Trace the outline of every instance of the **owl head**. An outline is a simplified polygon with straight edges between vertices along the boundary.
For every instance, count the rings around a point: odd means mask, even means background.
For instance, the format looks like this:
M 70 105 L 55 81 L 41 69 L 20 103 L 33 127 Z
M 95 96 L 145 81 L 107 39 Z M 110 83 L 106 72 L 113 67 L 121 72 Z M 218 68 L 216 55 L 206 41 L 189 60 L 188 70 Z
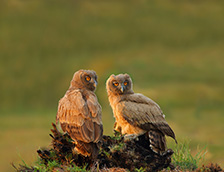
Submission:
M 72 79 L 70 84 L 70 88 L 85 88 L 89 90 L 94 91 L 96 89 L 97 83 L 97 76 L 95 71 L 91 70 L 84 70 L 82 69 L 78 71 L 73 75 L 73 79 Z
M 106 83 L 106 88 L 108 93 L 111 93 L 116 95 L 129 94 L 133 93 L 132 86 L 132 81 L 129 75 L 127 74 L 122 74 L 116 75 L 112 74 L 108 79 Z

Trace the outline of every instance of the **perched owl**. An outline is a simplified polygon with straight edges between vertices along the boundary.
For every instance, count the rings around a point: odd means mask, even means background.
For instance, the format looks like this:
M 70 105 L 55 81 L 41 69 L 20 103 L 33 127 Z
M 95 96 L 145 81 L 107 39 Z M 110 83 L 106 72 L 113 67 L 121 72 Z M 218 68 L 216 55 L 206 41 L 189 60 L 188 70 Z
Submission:
M 67 132 L 74 141 L 76 145 L 75 150 L 76 153 L 80 154 L 94 158 L 98 155 L 99 147 L 99 141 L 101 140 L 103 132 L 103 128 L 101 116 L 101 107 L 96 96 L 94 92 L 96 88 L 97 82 L 97 76 L 95 71 L 87 70 L 78 70 L 74 75 L 71 81 L 70 86 L 63 98 L 61 98 L 59 102 L 57 115 L 56 118 L 56 123 L 60 123 L 61 127 L 64 132 Z
M 116 121 L 114 127 L 115 130 L 123 134 L 126 134 L 130 136 L 137 136 L 141 135 L 146 134 L 149 140 L 150 146 L 153 151 L 161 155 L 166 149 L 166 144 L 165 135 L 172 137 L 177 143 L 174 132 L 173 131 L 165 120 L 165 116 L 159 106 L 159 105 L 149 98 L 143 95 L 138 93 L 134 93 L 132 89 L 132 80 L 128 74 L 120 74 L 118 75 L 111 75 L 107 81 L 106 85 L 108 96 L 109 101 L 113 111 L 114 116 Z

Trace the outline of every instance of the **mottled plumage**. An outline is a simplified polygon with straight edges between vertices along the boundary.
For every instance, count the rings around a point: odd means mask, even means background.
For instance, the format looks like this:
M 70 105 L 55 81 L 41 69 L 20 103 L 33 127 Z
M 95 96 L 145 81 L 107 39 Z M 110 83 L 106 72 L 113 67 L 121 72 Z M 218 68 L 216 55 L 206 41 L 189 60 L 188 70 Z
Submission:
M 103 132 L 103 128 L 101 116 L 101 107 L 94 92 L 97 84 L 97 76 L 95 72 L 90 70 L 78 70 L 74 75 L 69 88 L 63 98 L 61 98 L 59 102 L 57 115 L 56 118 L 56 124 L 59 120 L 59 122 L 63 131 L 68 133 L 74 141 L 76 145 L 75 150 L 76 152 L 85 156 L 90 156 L 96 159 L 99 149 L 98 144 L 102 137 Z
M 107 81 L 106 85 L 108 96 L 109 101 L 113 111 L 114 115 L 116 121 L 115 122 L 114 129 L 124 134 L 131 134 L 139 136 L 140 135 L 147 134 L 150 141 L 150 146 L 154 152 L 161 154 L 166 150 L 166 144 L 165 135 L 172 137 L 176 141 L 175 135 L 173 131 L 165 120 L 165 116 L 159 106 L 159 105 L 149 98 L 143 95 L 138 93 L 134 93 L 132 89 L 132 80 L 128 74 L 121 74 L 117 75 L 111 75 Z

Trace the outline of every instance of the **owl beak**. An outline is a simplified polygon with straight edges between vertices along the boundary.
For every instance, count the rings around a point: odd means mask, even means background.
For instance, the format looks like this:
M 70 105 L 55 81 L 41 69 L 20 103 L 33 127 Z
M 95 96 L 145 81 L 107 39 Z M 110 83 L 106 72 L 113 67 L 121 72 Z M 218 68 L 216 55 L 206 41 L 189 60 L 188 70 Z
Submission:
M 122 94 L 124 91 L 124 86 L 122 85 L 120 91 L 121 89 Z
M 96 88 L 97 86 L 97 81 L 94 80 L 93 86 Z

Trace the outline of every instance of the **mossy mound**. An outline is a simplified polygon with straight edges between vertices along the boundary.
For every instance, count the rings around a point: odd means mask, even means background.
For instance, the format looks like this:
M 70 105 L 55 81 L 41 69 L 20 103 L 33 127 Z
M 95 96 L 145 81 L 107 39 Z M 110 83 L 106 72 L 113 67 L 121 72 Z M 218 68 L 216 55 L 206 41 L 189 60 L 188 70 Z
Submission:
M 39 164 L 45 165 L 50 170 L 50 165 L 55 164 L 56 167 L 52 166 L 51 170 L 68 171 L 69 168 L 78 167 L 81 169 L 88 171 L 114 171 L 115 169 L 118 171 L 134 171 L 137 169 L 141 169 L 147 171 L 158 171 L 168 167 L 172 169 L 174 168 L 171 164 L 171 156 L 173 152 L 170 148 L 162 156 L 155 153 L 149 148 L 148 143 L 148 139 L 144 135 L 134 139 L 128 141 L 124 141 L 124 137 L 115 131 L 114 136 L 103 136 L 102 142 L 99 154 L 96 161 L 94 161 L 88 157 L 85 157 L 81 155 L 74 154 L 73 151 L 75 147 L 75 144 L 73 144 L 72 139 L 66 134 L 61 134 L 56 128 L 55 124 L 52 124 L 53 128 L 50 135 L 52 138 L 52 144 L 51 148 L 47 149 L 41 149 L 37 150 L 39 157 Z M 20 166 L 19 171 L 38 171 L 38 169 L 31 167 Z
M 40 172 L 44 171 L 73 172 L 79 171 L 80 172 L 84 172 L 88 171 L 95 172 L 119 172 L 138 171 L 142 172 L 153 171 L 161 171 L 166 172 L 171 171 L 175 169 L 175 171 L 184 171 L 179 167 L 177 165 L 176 169 L 171 163 L 171 157 L 173 152 L 170 148 L 162 155 L 158 155 L 151 150 L 148 145 L 148 139 L 143 135 L 135 139 L 125 141 L 123 136 L 119 132 L 114 132 L 114 136 L 105 136 L 104 134 L 102 141 L 98 157 L 94 161 L 88 157 L 84 157 L 84 156 L 73 153 L 75 145 L 69 135 L 60 133 L 52 122 L 53 129 L 51 129 L 52 134 L 50 134 L 52 141 L 50 148 L 47 149 L 45 148 L 37 150 L 39 157 L 37 166 L 30 167 L 26 165 L 19 165 L 19 167 L 12 166 L 18 171 L 21 172 Z M 207 172 L 221 172 L 223 171 L 219 165 L 211 163 L 210 164 L 201 166 L 195 170 L 190 169 L 186 171 Z

